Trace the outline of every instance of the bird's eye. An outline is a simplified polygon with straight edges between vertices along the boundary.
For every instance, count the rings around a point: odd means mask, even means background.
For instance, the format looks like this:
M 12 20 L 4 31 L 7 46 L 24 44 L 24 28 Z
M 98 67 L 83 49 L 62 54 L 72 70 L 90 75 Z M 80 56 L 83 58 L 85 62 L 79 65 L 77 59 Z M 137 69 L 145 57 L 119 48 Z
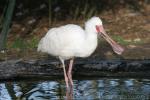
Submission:
M 101 26 L 97 25 L 96 24 L 96 28 L 97 32 L 100 32 L 100 28 L 99 27 Z

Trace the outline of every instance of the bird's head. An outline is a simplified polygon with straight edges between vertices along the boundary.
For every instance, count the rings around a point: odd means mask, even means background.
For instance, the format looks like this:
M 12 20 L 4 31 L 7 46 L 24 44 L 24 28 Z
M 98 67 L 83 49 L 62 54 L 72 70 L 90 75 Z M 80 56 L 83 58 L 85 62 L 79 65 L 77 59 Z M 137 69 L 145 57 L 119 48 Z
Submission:
M 89 20 L 88 20 L 86 24 L 90 26 L 89 28 L 93 29 L 91 28 L 93 28 L 96 33 L 100 36 L 104 38 L 112 47 L 114 52 L 118 54 L 122 54 L 122 53 L 124 50 L 124 48 L 123 48 L 119 45 L 113 40 L 108 36 L 104 28 L 103 27 L 102 20 L 98 17 L 93 17 Z

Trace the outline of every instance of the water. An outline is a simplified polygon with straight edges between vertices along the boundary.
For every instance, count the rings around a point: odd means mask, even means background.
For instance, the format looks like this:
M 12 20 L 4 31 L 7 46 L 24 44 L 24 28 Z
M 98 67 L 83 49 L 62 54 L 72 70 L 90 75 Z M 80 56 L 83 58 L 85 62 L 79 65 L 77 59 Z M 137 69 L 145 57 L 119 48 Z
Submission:
M 150 98 L 150 79 L 127 79 L 101 78 L 96 78 L 98 79 L 90 80 L 74 80 L 74 88 L 69 90 L 66 90 L 64 80 L 40 80 L 36 81 L 32 80 L 21 81 L 13 82 L 12 81 L 8 82 L 1 82 L 0 85 L 0 100 L 65 100 L 72 100 L 70 99 L 77 100 L 124 100 L 149 100 Z

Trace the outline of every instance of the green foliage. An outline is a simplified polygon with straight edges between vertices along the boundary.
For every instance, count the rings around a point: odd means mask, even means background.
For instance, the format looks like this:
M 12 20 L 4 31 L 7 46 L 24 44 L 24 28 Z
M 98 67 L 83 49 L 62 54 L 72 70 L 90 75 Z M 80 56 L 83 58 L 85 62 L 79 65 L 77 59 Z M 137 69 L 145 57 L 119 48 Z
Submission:
M 13 41 L 10 45 L 9 43 L 10 47 L 9 45 L 8 47 L 16 49 L 30 49 L 37 48 L 39 40 L 37 37 L 33 37 L 32 39 L 28 40 L 20 38 L 16 38 L 14 41 L 14 43 Z
M 142 41 L 136 41 L 132 40 L 130 41 L 126 41 L 123 37 L 114 35 L 115 36 L 112 36 L 113 39 L 119 43 L 124 45 L 137 44 L 143 44 L 145 42 L 141 40 Z
M 7 35 L 9 31 L 11 20 L 13 13 L 13 12 L 15 5 L 15 1 L 17 0 L 9 0 L 8 5 L 6 12 L 6 16 L 4 16 L 4 21 L 2 25 L 3 25 L 2 28 L 2 30 L 0 36 L 0 50 L 3 49 L 4 49 L 5 44 L 7 36 Z
M 15 48 L 18 49 L 16 48 L 22 49 L 26 48 L 26 44 L 24 40 L 22 38 L 18 38 L 13 42 L 11 47 L 14 48 Z
M 27 48 L 37 48 L 39 40 L 37 37 L 33 37 L 27 44 Z
M 125 41 L 125 39 L 120 36 L 117 36 L 115 35 L 111 37 L 113 38 L 113 39 L 119 43 L 124 45 L 128 45 L 130 42 Z

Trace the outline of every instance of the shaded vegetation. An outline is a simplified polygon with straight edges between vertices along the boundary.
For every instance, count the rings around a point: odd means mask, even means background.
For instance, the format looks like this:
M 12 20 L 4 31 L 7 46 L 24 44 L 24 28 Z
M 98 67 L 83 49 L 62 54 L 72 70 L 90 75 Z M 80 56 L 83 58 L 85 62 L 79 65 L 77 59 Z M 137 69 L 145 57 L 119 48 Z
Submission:
M 9 31 L 11 20 L 13 13 L 13 12 L 15 5 L 15 0 L 9 0 L 8 5 L 6 12 L 6 16 L 5 14 L 2 18 L 4 19 L 2 24 L 3 26 L 2 25 L 2 30 L 0 36 L 0 50 L 3 49 L 4 49 L 5 44 L 7 36 L 7 35 Z
M 22 2 L 21 2 L 18 0 L 17 3 L 18 6 L 16 6 L 16 12 L 25 9 L 27 10 L 22 12 L 28 14 L 29 17 L 31 15 L 36 17 L 37 16 L 45 16 L 49 15 L 49 10 L 51 10 L 52 18 L 52 20 L 63 20 L 69 18 L 74 19 L 87 18 L 93 16 L 93 15 L 101 13 L 103 11 L 112 10 L 113 13 L 117 12 L 119 7 L 119 9 L 122 8 L 127 7 L 136 11 L 140 11 L 143 3 L 144 2 L 148 3 L 148 1 L 140 0 L 46 0 L 38 1 L 32 0 L 28 1 L 26 0 L 22 0 Z M 24 14 L 23 14 L 22 13 L 22 17 L 18 17 L 21 18 L 28 16 Z M 49 5 L 50 7 L 52 9 L 49 9 Z
M 100 16 L 104 23 L 104 26 L 106 30 L 113 38 L 113 39 L 117 41 L 124 46 L 133 45 L 137 45 L 147 43 L 149 43 L 149 27 L 150 29 L 149 22 L 149 18 L 148 14 L 149 10 L 149 0 L 40 0 L 35 2 L 35 0 L 16 0 L 16 3 L 11 23 L 11 28 L 6 30 L 10 32 L 8 36 L 7 47 L 6 47 L 8 50 L 15 49 L 19 50 L 36 49 L 38 42 L 43 35 L 48 31 L 50 27 L 54 27 L 62 25 L 69 23 L 72 23 L 77 24 L 83 26 L 85 20 L 86 20 L 92 16 Z M 4 26 L 5 25 L 3 25 L 5 21 L 6 9 L 8 5 L 8 0 L 1 0 L 0 3 L 0 32 Z M 1 31 L 0 35 L 3 33 Z

